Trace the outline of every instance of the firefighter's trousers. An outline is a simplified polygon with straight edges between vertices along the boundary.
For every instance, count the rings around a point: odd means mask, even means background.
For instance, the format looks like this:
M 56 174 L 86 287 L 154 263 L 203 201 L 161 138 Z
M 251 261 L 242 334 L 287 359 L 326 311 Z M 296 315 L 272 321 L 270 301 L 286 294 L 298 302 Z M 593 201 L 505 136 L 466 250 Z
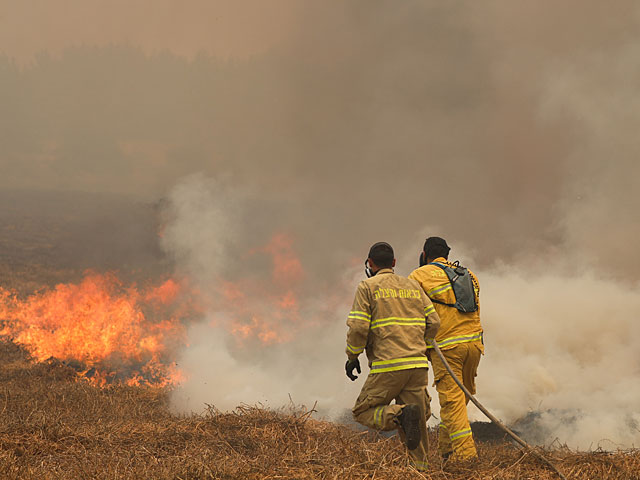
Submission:
M 420 422 L 421 440 L 417 448 L 409 452 L 410 460 L 413 466 L 419 470 L 426 470 L 428 466 L 427 454 L 428 448 L 426 423 L 431 414 L 430 409 L 430 399 L 427 392 L 428 374 L 428 368 L 416 368 L 403 370 L 370 374 L 364 384 L 361 392 L 352 411 L 356 421 L 370 428 L 386 431 L 395 429 L 399 429 L 399 433 L 404 443 L 404 433 L 397 422 L 396 418 L 401 412 L 404 405 L 411 404 L 417 404 L 420 408 L 423 417 Z M 392 400 L 396 400 L 394 405 L 389 405 Z
M 462 459 L 468 459 L 477 457 L 477 453 L 468 419 L 466 406 L 468 402 L 465 394 L 450 376 L 436 352 L 430 352 L 430 359 L 432 364 L 436 389 L 438 393 L 441 409 L 440 413 L 441 421 L 438 434 L 438 447 L 441 455 L 447 455 L 453 453 L 453 458 Z M 475 394 L 475 379 L 480 359 L 483 352 L 483 344 L 479 341 L 458 344 L 442 352 L 453 371 L 471 393 Z

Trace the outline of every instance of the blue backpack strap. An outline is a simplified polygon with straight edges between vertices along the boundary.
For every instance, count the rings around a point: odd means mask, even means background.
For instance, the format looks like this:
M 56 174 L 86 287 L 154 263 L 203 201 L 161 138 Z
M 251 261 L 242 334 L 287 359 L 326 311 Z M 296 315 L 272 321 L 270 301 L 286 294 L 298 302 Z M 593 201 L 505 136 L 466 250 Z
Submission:
M 428 265 L 435 265 L 443 269 L 447 266 L 443 264 L 438 262 L 432 262 L 427 264 Z

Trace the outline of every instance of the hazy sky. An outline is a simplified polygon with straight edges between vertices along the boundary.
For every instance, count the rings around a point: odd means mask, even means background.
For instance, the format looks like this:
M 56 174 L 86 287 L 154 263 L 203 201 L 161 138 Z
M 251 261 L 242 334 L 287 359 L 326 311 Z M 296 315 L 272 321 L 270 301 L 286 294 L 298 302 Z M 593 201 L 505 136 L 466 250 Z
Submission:
M 404 2 L 361 1 L 345 2 L 278 1 L 274 2 L 78 2 L 3 2 L 0 12 L 0 75 L 2 188 L 102 191 L 156 199 L 188 174 L 230 175 L 235 183 L 256 192 L 262 208 L 273 204 L 283 224 L 305 234 L 313 230 L 315 247 L 332 240 L 333 229 L 357 231 L 366 239 L 356 244 L 364 251 L 372 235 L 403 242 L 406 231 L 432 224 L 479 250 L 479 261 L 566 246 L 585 254 L 600 253 L 614 232 L 626 262 L 640 262 L 640 253 L 625 238 L 635 239 L 639 227 L 631 219 L 639 202 L 635 134 L 640 126 L 634 79 L 638 74 L 638 10 L 634 2 L 619 1 L 612 6 L 593 1 L 517 3 L 508 1 Z
M 224 58 L 243 58 L 262 53 L 281 41 L 294 27 L 299 2 L 292 0 L 278 0 L 274 2 L 255 0 L 200 0 L 183 2 L 175 0 L 93 0 L 88 2 L 80 0 L 62 0 L 54 2 L 39 0 L 20 2 L 1 0 L 0 8 L 0 51 L 24 63 L 32 62 L 36 55 L 44 51 L 59 54 L 66 48 L 79 45 L 104 46 L 115 44 L 126 44 L 143 48 L 145 52 L 171 51 L 176 54 L 191 57 L 201 51 Z

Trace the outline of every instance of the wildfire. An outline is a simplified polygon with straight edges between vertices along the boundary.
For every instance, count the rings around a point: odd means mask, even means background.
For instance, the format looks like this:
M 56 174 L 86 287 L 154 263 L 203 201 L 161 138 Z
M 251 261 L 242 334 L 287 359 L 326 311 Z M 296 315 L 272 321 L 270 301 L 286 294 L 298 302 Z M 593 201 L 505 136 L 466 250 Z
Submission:
M 86 378 L 101 386 L 116 379 L 130 385 L 146 384 L 159 386 L 172 385 L 180 381 L 182 375 L 171 360 L 173 351 L 186 342 L 185 328 L 180 319 L 185 307 L 177 301 L 180 288 L 177 282 L 170 279 L 157 286 L 141 290 L 132 285 L 126 286 L 113 274 L 88 273 L 79 284 L 61 284 L 52 289 L 37 293 L 21 301 L 14 293 L 0 287 L 0 319 L 4 320 L 0 334 L 12 338 L 14 342 L 26 347 L 36 361 L 43 361 L 52 357 L 79 367 Z
M 240 340 L 258 339 L 262 344 L 273 344 L 291 341 L 300 324 L 300 316 L 298 304 L 298 291 L 304 276 L 301 263 L 295 254 L 291 237 L 284 234 L 276 234 L 267 245 L 249 252 L 249 260 L 264 253 L 271 257 L 271 280 L 267 282 L 248 279 L 236 282 L 224 282 L 222 291 L 223 303 L 227 307 L 223 312 L 222 318 L 231 318 L 229 326 L 231 332 Z M 224 319 L 214 318 L 214 323 L 224 322 Z
M 187 283 L 170 279 L 153 286 L 140 288 L 135 285 L 126 285 L 112 273 L 102 274 L 88 272 L 79 284 L 59 284 L 54 288 L 40 291 L 22 300 L 15 293 L 0 287 L 0 334 L 25 347 L 37 362 L 54 358 L 75 367 L 80 376 L 99 386 L 116 382 L 131 385 L 171 386 L 181 382 L 183 375 L 174 361 L 178 351 L 186 345 L 188 321 L 202 316 L 203 311 L 215 312 L 212 322 L 228 331 L 240 345 L 248 347 L 256 343 L 267 345 L 291 341 L 301 326 L 298 297 L 304 276 L 301 263 L 294 253 L 292 238 L 278 233 L 264 246 L 249 252 L 246 260 L 251 261 L 258 255 L 272 259 L 270 278 L 255 276 L 238 280 L 220 280 L 214 290 L 205 297 Z

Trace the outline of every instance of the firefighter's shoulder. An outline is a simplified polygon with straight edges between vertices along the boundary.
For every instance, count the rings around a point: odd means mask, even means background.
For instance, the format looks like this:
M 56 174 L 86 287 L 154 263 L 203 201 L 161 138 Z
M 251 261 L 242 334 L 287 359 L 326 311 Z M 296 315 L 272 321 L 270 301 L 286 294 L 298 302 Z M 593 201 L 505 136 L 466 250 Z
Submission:
M 437 278 L 441 279 L 443 278 L 447 279 L 446 273 L 439 267 L 435 265 L 428 264 L 418 268 L 413 271 L 409 276 L 410 279 L 412 279 L 419 281 L 429 278 Z

